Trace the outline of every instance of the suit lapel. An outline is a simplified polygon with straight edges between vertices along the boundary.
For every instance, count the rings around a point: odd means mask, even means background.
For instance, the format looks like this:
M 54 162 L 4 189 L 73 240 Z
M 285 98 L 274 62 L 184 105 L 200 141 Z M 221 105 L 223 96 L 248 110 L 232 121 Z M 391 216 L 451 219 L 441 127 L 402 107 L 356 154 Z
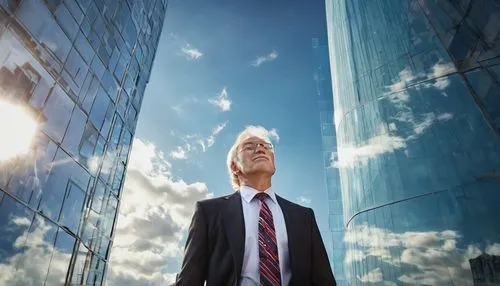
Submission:
M 297 253 L 301 246 L 297 240 L 300 236 L 300 229 L 297 228 L 297 223 L 301 219 L 295 217 L 295 213 L 292 209 L 290 204 L 284 199 L 277 195 L 276 197 L 279 204 L 281 208 L 283 213 L 286 226 L 288 242 L 288 247 L 292 278 L 293 283 L 293 273 L 297 273 L 301 271 L 298 269 L 300 260 L 300 253 Z
M 224 225 L 229 243 L 230 250 L 234 258 L 236 279 L 240 278 L 243 261 L 244 251 L 245 236 L 245 232 L 243 212 L 241 200 L 241 195 L 238 191 L 233 194 L 224 198 L 227 200 L 227 206 L 223 217 Z

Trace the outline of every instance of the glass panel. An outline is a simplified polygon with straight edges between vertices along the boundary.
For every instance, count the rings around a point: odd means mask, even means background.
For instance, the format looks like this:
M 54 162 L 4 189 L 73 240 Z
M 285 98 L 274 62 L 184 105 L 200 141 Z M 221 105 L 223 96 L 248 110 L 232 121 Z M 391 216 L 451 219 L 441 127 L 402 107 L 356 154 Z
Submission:
M 100 87 L 99 79 L 89 73 L 89 76 L 91 76 L 91 82 L 88 90 L 83 92 L 85 94 L 81 94 L 80 98 L 84 97 L 83 103 L 83 107 L 86 112 L 89 113 L 94 102 L 97 92 Z
M 83 59 L 75 49 L 72 50 L 65 65 L 65 70 L 62 75 L 63 79 L 64 79 L 63 84 L 64 82 L 69 90 L 73 93 L 75 99 L 79 94 L 88 73 L 88 68 Z
M 44 182 L 42 189 L 43 191 L 41 200 L 38 209 L 45 215 L 55 221 L 56 221 L 59 216 L 62 204 L 63 198 L 69 179 L 71 164 L 72 160 L 62 149 L 58 149 L 51 168 L 50 174 L 46 182 Z
M 1 96 L 17 97 L 21 99 L 30 100 L 30 105 L 36 108 L 42 108 L 48 95 L 50 89 L 54 84 L 54 80 L 49 74 L 21 43 L 10 31 L 6 31 L 2 36 L 0 42 L 0 50 L 9 51 L 8 53 L 0 53 L 0 84 L 4 90 L 7 90 L 9 94 L 3 92 Z
M 101 285 L 102 283 L 104 273 L 104 269 L 105 265 L 104 261 L 98 258 L 97 256 L 93 255 L 92 258 L 89 275 L 87 279 L 87 285 Z
M 137 112 L 133 106 L 130 106 L 127 112 L 127 122 L 130 128 L 133 129 L 135 128 L 136 124 Z
M 62 62 L 66 59 L 71 47 L 71 42 L 56 22 L 43 2 L 32 0 L 28 0 L 22 2 L 16 13 L 18 18 L 40 43 L 53 52 Z M 33 17 L 32 11 L 37 11 L 37 17 Z
M 43 130 L 52 138 L 57 142 L 61 142 L 65 132 L 70 120 L 72 111 L 74 106 L 74 103 L 61 88 L 58 84 L 53 89 L 51 94 L 43 110 L 43 114 L 47 121 L 43 124 Z
M 105 69 L 105 67 L 101 60 L 100 60 L 98 56 L 95 56 L 92 62 L 91 67 L 95 75 L 98 79 L 101 79 L 104 73 Z
M 55 245 L 54 252 L 50 266 L 49 271 L 47 276 L 46 285 L 63 285 L 65 282 L 68 269 L 72 255 L 75 242 L 75 238 L 70 235 L 60 228 L 59 228 Z
M 123 122 L 118 114 L 115 115 L 115 120 L 112 134 L 110 140 L 110 142 L 115 149 L 118 146 L 123 125 Z
M 79 227 L 82 217 L 83 206 L 85 201 L 85 191 L 80 188 L 74 183 L 71 180 L 68 184 L 64 198 L 63 207 L 59 219 L 60 224 L 68 229 L 71 233 L 75 234 L 75 235 L 79 233 Z
M 76 106 L 73 111 L 72 117 L 65 135 L 62 145 L 74 158 L 78 157 L 79 151 L 79 147 L 80 143 L 86 124 L 87 118 L 84 112 L 77 106 Z
M 126 43 L 130 50 L 132 50 L 135 45 L 135 43 L 137 39 L 137 31 L 133 21 L 130 21 L 130 20 L 126 22 L 125 27 L 123 33 L 124 38 Z
M 98 132 L 89 122 L 86 126 L 80 145 L 80 149 L 79 153 L 81 157 L 84 164 L 88 166 L 90 164 L 98 138 Z
M 29 233 L 24 246 L 26 249 L 25 253 L 26 258 L 17 270 L 18 278 L 19 281 L 30 281 L 29 285 L 37 284 L 36 282 L 45 280 L 49 267 L 50 262 L 53 257 L 54 246 L 54 242 L 56 238 L 57 226 L 41 216 L 37 215 L 30 228 Z
M 100 213 L 102 208 L 104 196 L 106 189 L 106 187 L 104 183 L 100 180 L 99 179 L 96 185 L 95 190 L 92 201 L 92 205 L 91 207 L 95 212 Z
M 128 63 L 127 59 L 123 52 L 122 52 L 115 69 L 114 72 L 114 74 L 119 83 L 121 82 L 123 77 L 125 73 L 126 68 Z
M 54 13 L 56 20 L 64 31 L 65 31 L 70 40 L 73 41 L 76 36 L 78 32 L 79 25 L 78 24 L 70 13 L 70 12 L 65 5 L 61 3 L 57 8 L 55 12 Z
M 103 86 L 108 90 L 106 90 L 110 96 L 113 102 L 116 102 L 118 93 L 118 85 L 113 77 L 109 71 L 110 70 L 106 70 L 106 71 L 103 78 Z
M 95 54 L 95 52 L 85 36 L 82 32 L 79 32 L 77 38 L 75 42 L 75 46 L 78 51 L 81 55 L 87 64 L 90 64 Z
M 92 108 L 90 115 L 90 119 L 94 125 L 98 130 L 100 130 L 103 124 L 108 108 L 111 103 L 111 101 L 101 86 L 99 89 L 98 93 Z
M 125 113 L 129 103 L 129 99 L 127 95 L 124 91 L 122 91 L 117 106 L 117 111 L 123 119 L 124 117 L 125 119 Z
M 108 138 L 108 136 L 111 126 L 114 114 L 115 114 L 115 109 L 113 104 L 111 103 L 110 103 L 106 112 L 105 120 L 101 130 L 101 134 L 106 138 Z
M 8 192 L 24 202 L 30 204 L 30 206 L 37 205 L 42 191 L 42 187 L 41 182 L 44 182 L 47 178 L 49 170 L 57 149 L 57 145 L 46 136 L 40 132 L 36 143 L 37 147 L 33 152 L 32 157 L 21 163 L 11 166 L 9 170 L 1 170 L 0 173 L 6 173 L 12 175 L 7 190 Z
M 73 276 L 72 274 L 71 282 L 76 285 L 85 285 L 86 280 L 89 272 L 90 264 L 91 254 L 85 246 L 80 242 L 78 249 L 77 256 L 74 265 Z
M 18 240 L 23 243 L 26 241 L 26 233 L 33 220 L 33 213 L 10 197 L 5 195 L 0 204 L 0 261 L 7 264 L 11 259 L 17 255 L 23 255 L 24 249 L 14 243 Z M 9 263 L 13 263 L 13 260 Z
M 64 2 L 74 18 L 77 22 L 77 23 L 81 23 L 83 19 L 84 15 L 78 4 L 75 0 L 64 0 Z
M 102 228 L 103 232 L 107 237 L 111 237 L 112 235 L 112 230 L 117 210 L 117 207 L 118 201 L 115 196 L 111 195 L 109 195 L 109 197 L 106 208 L 104 214 Z

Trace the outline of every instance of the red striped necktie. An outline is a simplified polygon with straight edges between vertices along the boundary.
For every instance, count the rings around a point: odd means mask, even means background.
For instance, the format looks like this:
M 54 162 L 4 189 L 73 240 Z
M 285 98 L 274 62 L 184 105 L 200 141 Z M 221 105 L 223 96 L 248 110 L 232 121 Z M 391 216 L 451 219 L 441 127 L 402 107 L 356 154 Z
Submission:
M 260 286 L 281 286 L 281 276 L 280 272 L 279 259 L 276 236 L 273 220 L 272 212 L 266 203 L 265 200 L 269 195 L 265 193 L 259 193 L 254 197 L 261 201 L 261 205 L 259 217 L 259 254 Z

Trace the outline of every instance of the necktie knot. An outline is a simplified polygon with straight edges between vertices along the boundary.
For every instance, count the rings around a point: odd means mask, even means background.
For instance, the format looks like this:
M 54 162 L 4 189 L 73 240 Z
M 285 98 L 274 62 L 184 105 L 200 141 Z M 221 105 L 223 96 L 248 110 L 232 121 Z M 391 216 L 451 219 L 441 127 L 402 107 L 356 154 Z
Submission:
M 256 194 L 255 197 L 257 199 L 261 201 L 262 202 L 264 202 L 266 198 L 270 197 L 269 196 L 268 194 L 263 192 L 260 192 Z

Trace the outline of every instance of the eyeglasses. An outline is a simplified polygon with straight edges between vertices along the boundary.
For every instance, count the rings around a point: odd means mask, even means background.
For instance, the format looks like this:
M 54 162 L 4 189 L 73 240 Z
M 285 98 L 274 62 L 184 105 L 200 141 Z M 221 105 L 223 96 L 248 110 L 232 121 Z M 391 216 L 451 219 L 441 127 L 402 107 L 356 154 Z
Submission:
M 268 142 L 246 142 L 248 143 L 244 143 L 241 148 L 241 151 L 245 151 L 249 152 L 251 151 L 255 152 L 259 146 L 263 146 L 262 147 L 269 151 L 273 151 L 274 148 L 272 144 Z

